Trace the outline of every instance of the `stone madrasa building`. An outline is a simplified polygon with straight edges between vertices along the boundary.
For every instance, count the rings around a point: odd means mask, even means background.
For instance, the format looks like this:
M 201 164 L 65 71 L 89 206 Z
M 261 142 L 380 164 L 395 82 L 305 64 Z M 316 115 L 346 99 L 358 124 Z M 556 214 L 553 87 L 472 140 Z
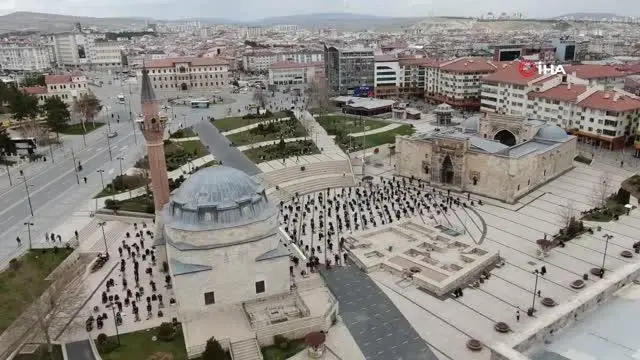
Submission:
M 541 185 L 571 169 L 573 165 L 573 159 L 577 154 L 575 137 L 569 135 L 560 128 L 541 121 L 491 113 L 479 118 L 468 118 L 457 127 L 445 130 L 399 137 L 396 140 L 397 165 L 396 170 L 399 175 L 420 179 L 441 187 L 478 194 L 513 204 L 520 198 Z
M 291 286 L 294 280 L 290 271 L 290 253 L 288 237 L 279 227 L 277 206 L 267 197 L 264 187 L 243 172 L 229 167 L 203 168 L 189 178 L 172 195 L 160 214 L 162 233 L 155 244 L 168 263 L 188 354 L 192 357 L 201 354 L 207 340 L 213 336 L 237 358 L 254 358 L 247 356 L 259 355 L 259 347 L 272 344 L 274 335 L 281 334 L 294 338 L 302 338 L 312 331 L 327 330 L 335 319 L 338 309 L 336 300 L 324 285 L 313 290 L 299 293 Z

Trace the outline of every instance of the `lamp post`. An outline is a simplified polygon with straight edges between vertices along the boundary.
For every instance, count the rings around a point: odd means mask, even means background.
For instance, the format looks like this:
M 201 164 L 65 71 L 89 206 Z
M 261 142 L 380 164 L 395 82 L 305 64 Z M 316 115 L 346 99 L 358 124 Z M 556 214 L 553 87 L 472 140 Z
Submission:
M 13 186 L 11 177 L 10 170 L 8 163 L 5 163 L 5 165 L 9 181 L 11 187 L 12 186 Z
M 535 299 L 537 291 L 538 280 L 540 275 L 540 271 L 537 269 L 536 268 L 533 272 L 533 273 L 535 276 L 535 281 L 533 295 L 531 310 L 530 311 L 526 311 L 529 316 L 533 316 L 535 312 Z
M 104 170 L 102 169 L 100 169 L 96 171 L 100 174 L 101 181 L 103 191 L 105 187 L 103 177 Z
M 32 217 L 34 216 L 33 209 L 30 196 L 29 187 L 31 185 L 28 185 L 26 176 L 24 176 L 23 179 L 27 196 L 30 213 Z
M 605 240 L 605 245 L 603 257 L 602 264 L 600 271 L 600 278 L 603 278 L 605 270 L 605 263 L 609 240 L 613 238 L 615 236 L 608 234 L 604 234 L 603 237 Z
M 119 335 L 118 323 L 116 318 L 115 307 L 116 305 L 112 300 L 109 304 L 112 311 L 113 318 L 116 334 L 118 346 L 120 346 L 121 345 Z
M 75 154 L 73 148 L 71 148 L 71 152 L 73 161 L 73 165 L 76 177 L 77 183 L 78 184 L 80 184 L 79 179 L 78 166 L 76 165 L 76 161 Z
M 107 132 L 106 137 L 107 140 L 108 150 L 110 161 L 113 161 L 111 148 L 110 145 L 110 141 L 109 132 Z
M 129 93 L 128 102 L 128 111 L 129 109 L 130 120 L 132 124 L 134 139 L 135 144 L 137 145 L 136 129 L 135 123 L 133 117 L 131 105 L 131 98 L 132 94 L 131 87 L 131 82 L 130 84 L 127 80 Z
M 106 239 L 105 230 L 104 232 L 104 227 L 106 224 L 106 222 L 104 221 L 100 222 L 97 224 L 101 227 L 103 238 L 103 240 L 105 248 L 105 254 L 109 255 L 108 254 L 108 249 Z
M 53 150 L 53 144 L 50 144 L 49 147 L 50 155 L 52 163 L 55 163 L 54 159 Z
M 31 222 L 24 222 L 24 225 L 27 226 L 28 232 L 29 250 L 33 249 L 32 248 L 32 244 L 31 227 L 35 224 Z

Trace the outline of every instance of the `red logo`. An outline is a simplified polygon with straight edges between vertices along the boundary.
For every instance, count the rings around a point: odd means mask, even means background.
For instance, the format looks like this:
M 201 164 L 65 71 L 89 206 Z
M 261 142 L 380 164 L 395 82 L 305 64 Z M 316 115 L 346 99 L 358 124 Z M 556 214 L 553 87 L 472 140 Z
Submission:
M 538 71 L 537 66 L 535 62 L 529 61 L 525 61 L 521 60 L 519 63 L 518 68 L 519 73 L 524 77 L 528 78 L 536 75 Z

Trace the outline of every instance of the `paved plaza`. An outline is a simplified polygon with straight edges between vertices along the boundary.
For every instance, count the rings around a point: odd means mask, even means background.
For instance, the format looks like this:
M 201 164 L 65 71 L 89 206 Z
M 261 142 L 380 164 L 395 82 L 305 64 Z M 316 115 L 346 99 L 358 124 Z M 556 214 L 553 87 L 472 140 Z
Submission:
M 568 212 L 580 218 L 580 212 L 593 207 L 605 181 L 607 194 L 616 192 L 622 180 L 632 175 L 626 169 L 604 164 L 592 167 L 577 164 L 575 168 L 524 197 L 516 204 L 507 204 L 471 195 L 474 206 L 451 206 L 446 213 L 428 212 L 424 206 L 422 216 L 416 213 L 413 217 L 419 222 L 445 224 L 450 227 L 464 230 L 486 249 L 499 252 L 505 264 L 491 270 L 489 278 L 475 287 L 463 288 L 463 296 L 438 299 L 412 286 L 400 285 L 398 277 L 386 272 L 374 272 L 369 275 L 427 342 L 439 359 L 489 359 L 489 351 L 471 352 L 464 346 L 469 339 L 474 338 L 486 343 L 505 340 L 510 335 L 494 331 L 496 322 L 506 322 L 515 333 L 531 324 L 535 320 L 527 316 L 526 311 L 535 302 L 536 318 L 550 310 L 541 304 L 542 298 L 550 297 L 557 303 L 564 303 L 581 291 L 571 288 L 570 283 L 602 264 L 605 248 L 604 234 L 614 235 L 608 245 L 605 261 L 606 271 L 612 271 L 636 259 L 622 258 L 620 251 L 631 250 L 640 226 L 640 213 L 636 210 L 614 222 L 585 224 L 594 227 L 601 226 L 603 230 L 584 234 L 551 251 L 548 257 L 539 257 L 536 240 L 555 235 L 565 223 Z M 428 187 L 419 188 L 401 184 L 385 198 L 385 190 L 378 190 L 381 195 L 363 195 L 366 187 L 332 189 L 302 196 L 283 207 L 281 222 L 306 257 L 317 256 L 320 263 L 324 263 L 324 256 L 342 263 L 344 253 L 339 247 L 341 234 L 357 234 L 364 227 L 363 214 L 370 229 L 373 218 L 377 224 L 390 218 L 383 213 L 381 217 L 376 208 L 408 208 L 409 214 L 417 199 L 435 190 Z M 539 295 L 534 293 L 535 275 L 531 272 L 544 266 L 548 272 L 538 280 Z M 598 279 L 590 275 L 585 286 L 593 285 Z M 434 196 L 440 204 L 447 192 Z M 465 202 L 467 194 L 451 194 Z M 328 199 L 334 203 L 325 209 L 322 205 Z M 343 227 L 339 230 L 337 216 L 341 216 Z M 373 186 L 384 187 L 376 177 Z M 350 229 L 346 227 L 346 218 L 350 218 Z M 311 218 L 314 222 L 315 234 L 311 229 Z M 402 200 L 392 200 L 396 195 Z M 487 233 L 482 233 L 483 223 Z

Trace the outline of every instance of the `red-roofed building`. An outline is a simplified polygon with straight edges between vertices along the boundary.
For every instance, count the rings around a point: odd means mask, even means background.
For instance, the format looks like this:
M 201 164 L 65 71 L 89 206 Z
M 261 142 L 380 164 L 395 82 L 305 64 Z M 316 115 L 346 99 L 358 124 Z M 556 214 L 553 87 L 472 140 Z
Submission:
M 624 78 L 630 74 L 625 71 L 617 69 L 616 66 L 595 64 L 582 64 L 578 65 L 568 65 L 564 67 L 567 74 L 570 74 L 580 79 L 587 80 L 589 85 L 594 86 L 600 85 L 608 87 L 614 87 L 621 88 L 624 82 Z
M 78 72 L 59 75 L 45 75 L 45 82 L 46 86 L 40 86 L 24 87 L 20 89 L 26 93 L 38 97 L 40 104 L 44 103 L 45 99 L 48 97 L 56 96 L 61 98 L 64 102 L 72 102 L 82 94 L 88 92 L 86 76 L 82 73 Z
M 311 63 L 279 62 L 280 63 L 275 63 L 270 66 L 268 72 L 269 85 L 290 85 L 307 84 L 313 81 L 313 79 L 324 76 L 324 63 L 320 62 Z
M 176 58 L 170 58 L 153 60 L 145 65 L 149 72 L 149 76 L 155 92 L 160 97 L 167 97 L 176 95 L 176 93 L 187 92 L 196 92 L 206 94 L 224 87 L 230 86 L 232 80 L 229 75 L 229 68 L 228 61 L 224 59 L 216 57 L 180 57 Z M 140 78 L 142 74 L 140 69 L 137 76 Z

